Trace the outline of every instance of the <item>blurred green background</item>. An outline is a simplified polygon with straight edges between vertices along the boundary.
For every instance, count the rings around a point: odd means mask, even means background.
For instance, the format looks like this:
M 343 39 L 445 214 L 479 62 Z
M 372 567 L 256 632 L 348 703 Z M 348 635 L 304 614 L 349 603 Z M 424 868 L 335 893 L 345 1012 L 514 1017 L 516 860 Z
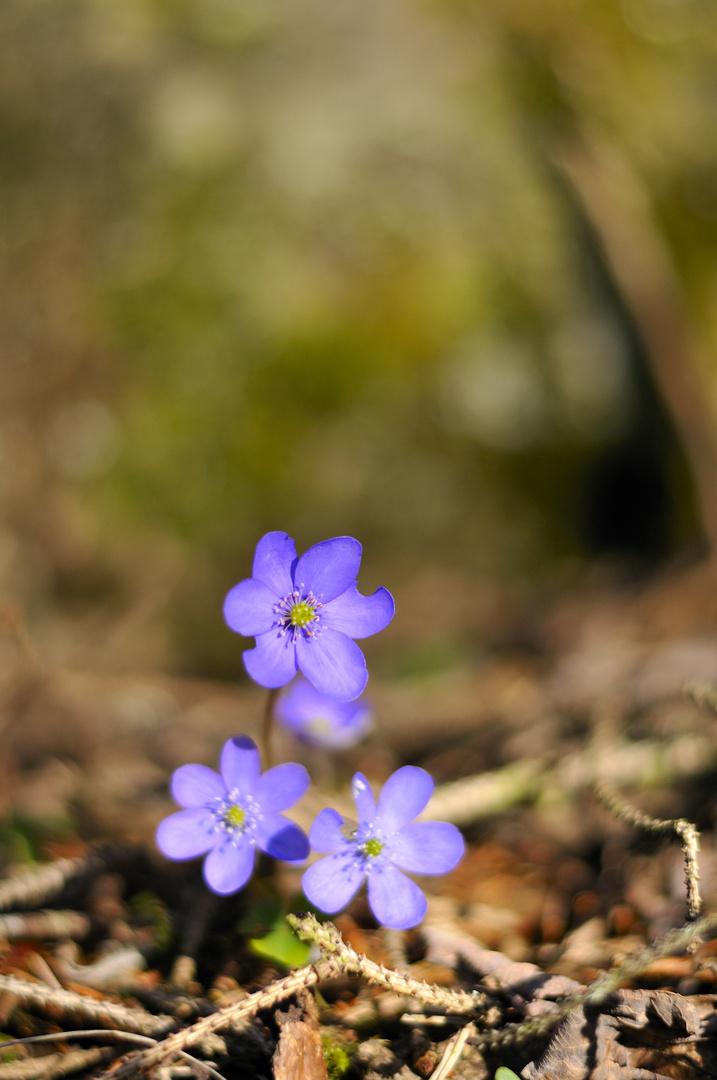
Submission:
M 709 0 L 118 0 L 6 0 L 0 8 L 0 594 L 19 603 L 38 650 L 53 662 L 149 667 L 220 677 L 240 674 L 240 644 L 218 617 L 224 592 L 249 572 L 255 542 L 268 529 L 287 530 L 301 550 L 332 535 L 353 533 L 364 543 L 363 592 L 385 583 L 398 599 L 398 616 L 381 644 L 366 643 L 374 669 L 388 675 L 458 662 L 510 636 L 506 597 L 523 583 L 572 580 L 595 560 L 616 562 L 632 573 L 700 553 L 712 537 L 710 440 L 717 406 L 717 7 Z

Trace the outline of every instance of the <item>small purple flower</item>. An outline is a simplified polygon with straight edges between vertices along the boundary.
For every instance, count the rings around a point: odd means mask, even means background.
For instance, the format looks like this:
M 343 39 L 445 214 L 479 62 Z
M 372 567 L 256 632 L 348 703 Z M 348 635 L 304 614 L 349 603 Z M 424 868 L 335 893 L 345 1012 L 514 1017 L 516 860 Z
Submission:
M 168 858 L 180 860 L 207 854 L 203 869 L 206 884 L 216 893 L 229 894 L 238 891 L 247 883 L 253 870 L 256 848 L 276 858 L 292 862 L 304 861 L 310 851 L 304 832 L 279 812 L 289 808 L 302 796 L 309 784 L 309 776 L 304 767 L 295 763 L 285 763 L 270 769 L 262 775 L 259 753 L 253 741 L 244 735 L 226 741 L 219 761 L 221 775 L 201 764 L 186 764 L 174 772 L 171 785 L 172 796 L 184 809 L 161 821 L 156 836 L 158 847 Z
M 446 822 L 413 822 L 414 818 L 424 809 L 433 791 L 434 781 L 422 768 L 406 766 L 396 771 L 386 782 L 376 806 L 370 786 L 362 774 L 356 773 L 351 784 L 360 822 L 354 829 L 346 828 L 343 817 L 334 809 L 320 811 L 310 830 L 309 839 L 312 849 L 330 854 L 308 868 L 303 877 L 303 890 L 310 902 L 325 913 L 335 913 L 349 903 L 364 879 L 368 878 L 368 900 L 376 919 L 389 928 L 406 929 L 417 925 L 425 915 L 427 904 L 423 891 L 401 871 L 423 874 L 442 874 L 454 869 L 464 852 L 464 840 L 456 827 Z
M 315 545 L 297 559 L 294 541 L 284 532 L 270 532 L 257 545 L 251 578 L 239 582 L 226 596 L 223 613 L 228 626 L 239 634 L 256 637 L 256 647 L 243 653 L 246 670 L 255 681 L 268 688 L 284 687 L 299 669 L 318 691 L 335 700 L 353 700 L 363 691 L 368 678 L 364 655 L 353 639 L 366 637 L 381 631 L 394 616 L 394 600 L 384 587 L 367 597 L 358 593 L 356 582 L 362 551 L 360 543 L 351 537 L 338 537 Z
M 322 694 L 303 677 L 299 675 L 278 700 L 275 713 L 280 723 L 300 741 L 309 745 L 329 750 L 342 750 L 356 745 L 367 733 L 373 725 L 373 715 L 371 707 L 364 698 L 353 701 L 337 701 Z

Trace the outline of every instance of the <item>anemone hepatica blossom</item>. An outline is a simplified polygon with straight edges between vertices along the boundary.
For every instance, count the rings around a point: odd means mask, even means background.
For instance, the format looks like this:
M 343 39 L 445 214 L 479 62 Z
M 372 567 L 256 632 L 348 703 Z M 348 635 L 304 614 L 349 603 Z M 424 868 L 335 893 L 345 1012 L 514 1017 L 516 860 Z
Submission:
M 464 841 L 457 827 L 445 822 L 413 822 L 414 818 L 424 809 L 433 791 L 434 781 L 422 768 L 405 765 L 388 778 L 376 805 L 369 783 L 361 773 L 354 774 L 352 792 L 357 806 L 359 821 L 356 827 L 347 826 L 339 812 L 327 808 L 320 812 L 310 829 L 309 840 L 313 850 L 330 853 L 307 869 L 303 878 L 303 890 L 310 902 L 326 913 L 336 913 L 350 901 L 366 877 L 368 881 L 368 900 L 376 919 L 389 928 L 406 929 L 417 925 L 424 917 L 427 905 L 423 891 L 401 871 L 423 874 L 443 874 L 454 868 L 464 853 Z
M 169 858 L 179 860 L 206 855 L 203 870 L 206 883 L 216 893 L 229 894 L 241 889 L 251 877 L 257 848 L 273 857 L 292 862 L 305 860 L 310 850 L 304 832 L 280 812 L 289 808 L 302 796 L 309 784 L 309 777 L 304 767 L 295 763 L 280 764 L 261 775 L 259 752 L 251 738 L 240 736 L 227 741 L 221 753 L 220 774 L 201 764 L 186 764 L 174 772 L 171 785 L 172 796 L 184 808 L 167 818 L 159 825 L 156 838 L 160 850 Z
M 352 701 L 337 701 L 322 694 L 303 677 L 298 676 L 278 700 L 275 711 L 279 722 L 300 741 L 309 745 L 328 750 L 342 750 L 356 745 L 367 733 L 373 725 L 373 713 L 370 704 L 363 698 Z
M 297 559 L 294 541 L 284 532 L 270 532 L 261 539 L 256 550 L 251 578 L 241 581 L 226 595 L 223 614 L 229 627 L 241 635 L 256 637 L 256 647 L 242 654 L 249 675 L 261 685 L 272 689 L 286 685 L 299 669 L 318 691 L 336 700 L 353 700 L 363 691 L 368 677 L 363 653 L 353 639 L 367 637 L 382 630 L 394 615 L 394 603 L 390 593 L 381 587 L 369 597 L 359 594 L 356 584 L 362 549 L 360 543 L 351 537 L 339 537 L 316 544 Z

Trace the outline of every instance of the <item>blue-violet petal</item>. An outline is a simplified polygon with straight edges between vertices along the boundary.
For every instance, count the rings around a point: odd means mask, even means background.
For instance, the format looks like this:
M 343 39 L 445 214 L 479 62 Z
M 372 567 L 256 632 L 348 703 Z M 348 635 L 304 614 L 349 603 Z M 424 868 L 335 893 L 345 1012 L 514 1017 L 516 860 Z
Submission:
M 171 793 L 176 802 L 187 808 L 201 807 L 215 799 L 225 796 L 225 785 L 217 772 L 203 765 L 197 764 L 188 764 L 178 768 L 173 775 L 171 783 Z
M 331 855 L 318 861 L 307 869 L 302 880 L 302 886 L 307 899 L 319 909 L 330 914 L 338 911 L 350 901 L 362 883 L 364 872 L 360 863 L 353 853 Z
M 277 719 L 300 741 L 326 749 L 343 749 L 353 746 L 363 738 L 373 725 L 373 711 L 368 701 L 359 699 L 350 702 L 331 699 L 322 694 L 303 676 L 298 676 L 280 697 L 275 710 Z
M 278 688 L 287 684 L 296 674 L 296 651 L 290 632 L 281 637 L 277 631 L 272 630 L 268 633 L 258 636 L 255 648 L 244 652 L 243 658 L 248 674 L 259 684 L 268 688 Z
M 303 831 L 295 824 L 288 819 L 277 813 L 268 813 L 259 818 L 254 829 L 254 835 L 257 845 L 267 854 L 275 858 L 291 862 L 302 862 L 307 858 L 310 850 L 308 839 Z
M 304 766 L 293 762 L 288 762 L 276 766 L 266 771 L 258 781 L 254 789 L 254 796 L 262 812 L 279 811 L 288 809 L 304 794 L 310 783 L 309 775 Z
M 211 851 L 205 860 L 203 870 L 205 880 L 210 889 L 219 894 L 226 895 L 237 891 L 243 887 L 250 878 L 254 864 L 255 848 L 244 834 L 233 840 L 226 840 Z
M 347 840 L 341 831 L 344 824 L 344 817 L 332 808 L 326 808 L 317 815 L 310 829 L 309 836 L 309 843 L 315 852 L 336 854 L 347 846 Z
M 205 808 L 194 808 L 180 811 L 163 820 L 158 827 L 156 835 L 156 842 L 163 854 L 169 858 L 179 860 L 193 858 L 210 851 L 216 842 L 216 835 L 211 832 L 214 822 L 213 815 Z
M 277 601 L 277 596 L 270 587 L 258 579 L 252 578 L 240 582 L 230 590 L 225 599 L 223 610 L 224 618 L 229 627 L 235 632 L 248 637 L 260 635 L 269 631 L 279 621 L 273 609 Z
M 434 781 L 428 772 L 416 766 L 404 766 L 390 776 L 383 787 L 379 800 L 376 821 L 384 834 L 389 835 L 409 823 L 424 809 L 430 798 L 434 788 Z
M 393 617 L 395 610 L 394 600 L 389 591 L 382 587 L 368 597 L 360 594 L 355 586 L 351 586 L 342 594 L 323 607 L 322 620 L 324 625 L 340 631 L 355 639 L 364 638 L 379 632 L 387 626 Z
M 391 841 L 391 853 L 398 867 L 406 871 L 422 874 L 443 874 L 452 870 L 464 855 L 465 845 L 462 835 L 454 825 L 446 822 L 415 822 L 402 828 Z
M 376 812 L 376 805 L 372 790 L 366 777 L 361 773 L 356 773 L 353 778 L 351 784 L 351 791 L 357 807 L 359 822 L 362 824 L 371 824 L 375 818 Z
M 259 541 L 255 553 L 252 571 L 252 577 L 260 580 L 272 589 L 277 596 L 285 596 L 293 590 L 292 570 L 296 561 L 296 551 L 294 542 L 285 532 L 275 531 L 267 534 Z
M 357 698 L 365 687 L 368 677 L 365 660 L 361 649 L 346 635 L 336 630 L 326 628 L 314 637 L 299 637 L 296 642 L 296 657 L 299 669 L 320 692 L 331 698 L 347 701 Z
M 306 551 L 299 559 L 294 572 L 294 581 L 297 588 L 304 588 L 304 592 L 309 590 L 326 605 L 355 583 L 360 565 L 362 548 L 358 541 L 350 537 L 337 537 L 317 544 Z
M 220 770 L 228 791 L 237 790 L 242 797 L 252 795 L 261 772 L 260 754 L 255 744 L 248 736 L 240 736 L 228 740 L 223 747 L 220 760 Z
M 383 861 L 373 866 L 368 879 L 368 896 L 370 906 L 377 920 L 388 928 L 407 929 L 417 925 L 424 917 L 427 907 L 426 899 L 420 888 L 400 871 L 389 863 Z

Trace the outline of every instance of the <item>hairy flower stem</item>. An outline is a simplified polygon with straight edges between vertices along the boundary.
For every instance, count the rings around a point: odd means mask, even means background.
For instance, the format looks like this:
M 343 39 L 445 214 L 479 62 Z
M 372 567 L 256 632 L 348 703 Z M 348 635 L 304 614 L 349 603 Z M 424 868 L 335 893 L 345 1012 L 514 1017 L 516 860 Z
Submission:
M 261 738 L 262 757 L 267 769 L 273 766 L 272 741 L 272 736 L 274 725 L 274 712 L 277 698 L 280 690 L 275 688 L 269 690 L 264 709 Z

